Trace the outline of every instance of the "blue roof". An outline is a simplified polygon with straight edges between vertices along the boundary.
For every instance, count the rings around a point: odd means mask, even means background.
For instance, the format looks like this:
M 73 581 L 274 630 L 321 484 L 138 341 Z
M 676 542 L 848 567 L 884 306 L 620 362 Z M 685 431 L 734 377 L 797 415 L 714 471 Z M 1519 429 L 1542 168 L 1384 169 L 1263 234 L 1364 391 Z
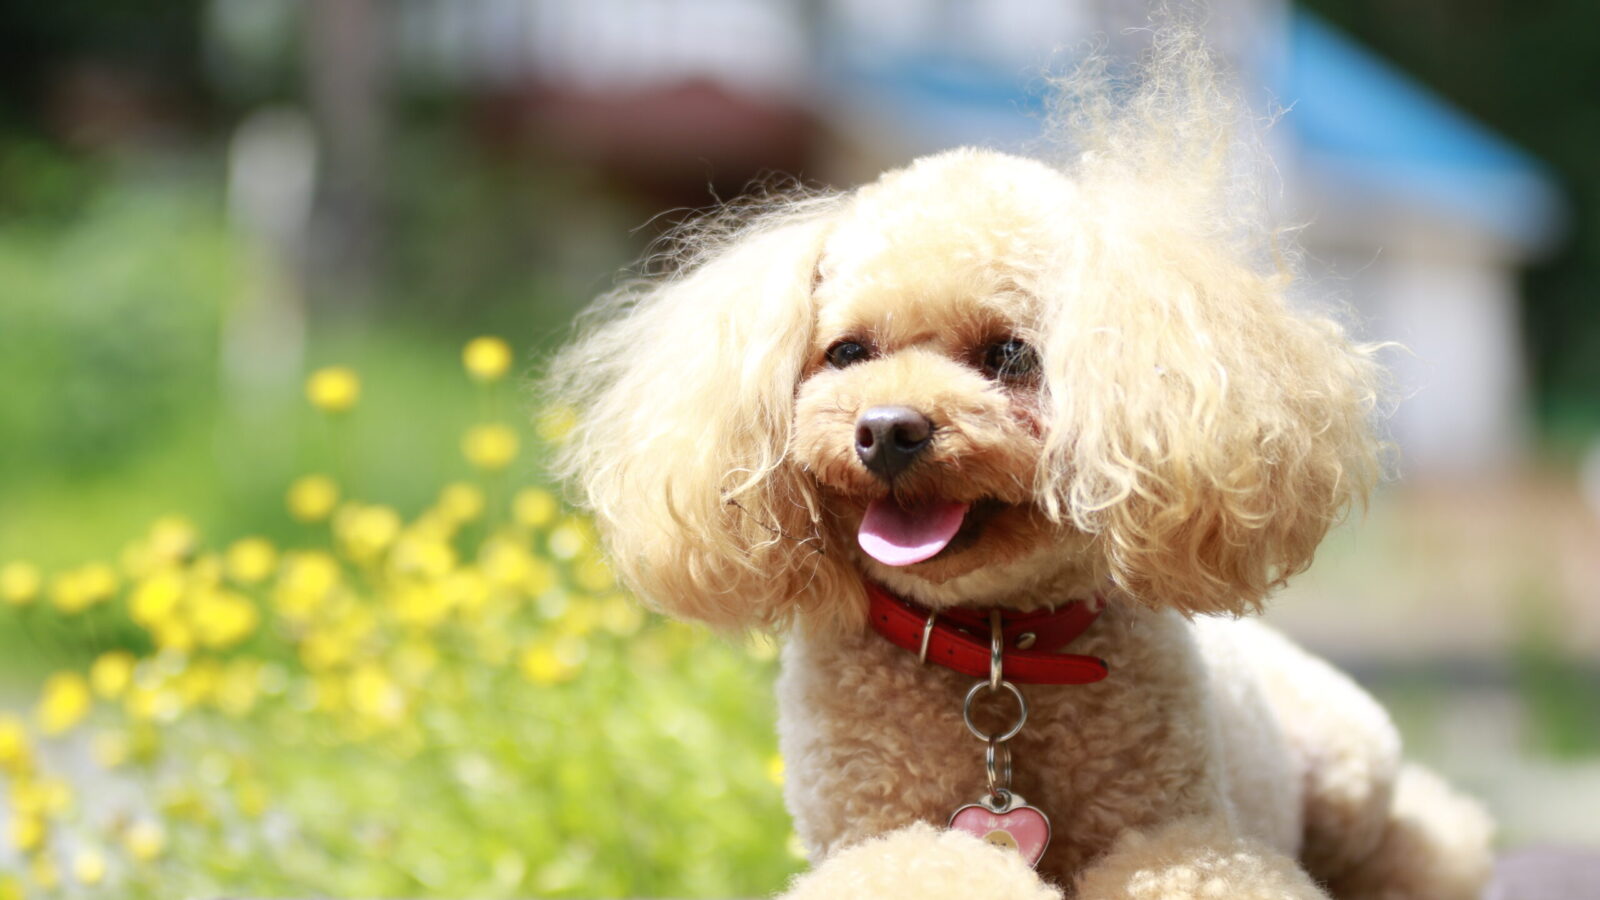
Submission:
M 1301 152 L 1300 169 L 1343 197 L 1355 193 L 1410 202 L 1450 220 L 1464 220 L 1511 244 L 1532 250 L 1550 240 L 1560 229 L 1565 207 L 1546 166 L 1474 121 L 1393 66 L 1308 13 L 1297 9 L 1292 15 L 1283 69 L 1268 74 L 1268 87 L 1278 104 L 1289 109 L 1279 127 L 1288 129 Z M 866 99 L 872 108 L 886 110 L 895 123 L 928 148 L 968 144 L 1015 147 L 1037 135 L 1042 114 L 1042 85 L 1023 69 L 955 57 L 928 46 L 915 51 L 847 53 L 832 67 L 840 91 Z
M 1291 108 L 1284 122 L 1295 133 L 1312 174 L 1405 198 L 1451 216 L 1462 216 L 1507 241 L 1528 245 L 1544 244 L 1558 230 L 1564 210 L 1552 176 L 1543 164 L 1474 121 L 1393 66 L 1308 13 L 1297 11 L 1292 18 L 1286 69 L 1272 80 L 1280 103 Z

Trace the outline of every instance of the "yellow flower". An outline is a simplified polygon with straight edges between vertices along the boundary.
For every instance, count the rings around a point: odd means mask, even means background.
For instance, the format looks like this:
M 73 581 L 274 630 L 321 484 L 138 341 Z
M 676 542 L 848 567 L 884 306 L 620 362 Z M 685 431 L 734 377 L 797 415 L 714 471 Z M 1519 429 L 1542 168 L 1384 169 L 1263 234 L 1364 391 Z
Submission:
M 137 862 L 148 863 L 161 855 L 166 845 L 166 832 L 159 823 L 148 820 L 141 820 L 130 827 L 125 835 L 124 843 L 130 856 Z
M 341 508 L 334 520 L 334 529 L 348 557 L 358 562 L 368 562 L 377 558 L 394 540 L 399 533 L 402 522 L 397 512 L 391 508 L 379 505 L 363 505 L 351 503 Z
M 413 685 L 419 684 L 438 667 L 439 654 L 434 644 L 421 639 L 413 638 L 407 640 L 396 648 L 392 655 L 392 663 L 396 674 L 402 680 Z
M 516 458 L 519 448 L 519 440 L 515 431 L 507 425 L 495 423 L 474 426 L 464 434 L 461 446 L 464 457 L 473 466 L 487 470 L 499 470 L 505 468 Z
M 119 554 L 118 561 L 119 565 L 126 576 L 135 580 L 145 577 L 155 568 L 158 562 L 151 551 L 147 540 L 135 539 L 125 544 Z
M 121 696 L 131 682 L 136 661 L 131 653 L 119 650 L 106 652 L 97 658 L 90 668 L 90 682 L 96 694 L 105 699 L 114 699 Z
M 638 604 L 621 594 L 611 594 L 600 601 L 598 618 L 602 627 L 614 634 L 625 637 L 636 633 L 643 624 L 644 614 Z
M 35 885 L 44 891 L 53 891 L 60 885 L 60 877 L 58 869 L 52 857 L 47 854 L 38 854 L 33 857 L 30 863 L 30 876 Z
M 107 865 L 105 858 L 99 851 L 92 848 L 83 848 L 75 855 L 73 863 L 73 873 L 76 880 L 86 886 L 98 886 L 105 878 Z
M 554 519 L 558 511 L 558 506 L 555 498 L 550 492 L 537 488 L 526 488 L 517 493 L 513 501 L 513 513 L 518 523 L 526 527 L 537 528 L 547 525 Z
M 47 817 L 59 816 L 70 810 L 73 802 L 73 793 L 69 784 L 59 778 L 45 778 L 37 780 L 21 779 L 12 786 L 11 807 L 17 814 Z
M 522 581 L 522 589 L 529 597 L 538 597 L 549 591 L 557 585 L 557 572 L 554 566 L 545 560 L 533 557 L 529 557 L 526 569 L 526 573 Z
M 548 546 L 552 555 L 564 560 L 571 560 L 594 544 L 592 530 L 582 519 L 568 517 L 551 531 L 548 538 Z
M 226 550 L 225 567 L 230 578 L 241 584 L 257 584 L 271 575 L 277 561 L 277 553 L 270 541 L 260 537 L 246 537 L 235 542 Z
M 432 584 L 412 584 L 398 587 L 390 597 L 397 621 L 404 624 L 422 628 L 430 628 L 439 624 L 449 614 L 451 595 Z
M 220 649 L 231 646 L 246 638 L 256 630 L 260 620 L 260 615 L 254 603 L 242 595 L 228 591 L 212 592 L 208 591 L 197 596 L 192 615 L 194 629 L 200 642 L 209 648 Z
M 204 703 L 213 696 L 222 675 L 222 664 L 215 659 L 200 659 L 183 671 L 173 680 L 172 685 L 177 694 L 180 704 L 186 708 L 194 708 Z
M 780 754 L 773 754 L 767 761 L 765 769 L 768 779 L 775 785 L 782 786 L 785 778 L 785 764 L 783 758 Z
M 457 482 L 447 485 L 441 492 L 438 503 L 439 510 L 455 523 L 462 523 L 474 520 L 482 514 L 485 506 L 485 497 L 483 491 L 475 485 L 464 482 Z
M 291 484 L 287 493 L 287 506 L 290 513 L 297 520 L 310 523 L 323 520 L 332 512 L 338 502 L 340 493 L 337 485 L 330 477 L 314 474 L 301 477 Z
M 79 587 L 87 596 L 91 604 L 102 602 L 111 598 L 118 591 L 119 581 L 115 568 L 105 563 L 96 562 L 87 564 L 78 570 Z
M 536 422 L 536 434 L 547 443 L 558 444 L 565 441 L 577 424 L 577 413 L 572 408 L 564 406 L 546 408 L 539 416 Z
M 25 724 L 18 716 L 10 714 L 0 714 L 0 771 L 14 777 L 31 770 L 33 755 Z
M 362 609 L 348 610 L 335 622 L 326 623 L 309 631 L 300 645 L 300 657 L 309 669 L 321 671 L 349 661 L 364 646 L 377 627 L 377 622 L 372 612 Z
M 42 582 L 42 576 L 38 568 L 30 563 L 22 561 L 13 561 L 0 568 L 0 599 L 9 605 L 20 606 L 33 602 L 37 596 Z
M 193 626 L 186 621 L 174 618 L 162 622 L 153 630 L 152 635 L 155 643 L 160 649 L 185 654 L 193 650 L 196 644 L 196 636 Z
M 132 751 L 131 742 L 124 731 L 104 731 L 95 734 L 91 742 L 91 753 L 97 763 L 104 769 L 114 769 L 126 764 L 131 757 Z
M 549 612 L 553 612 L 558 620 L 556 624 L 562 634 L 577 636 L 583 636 L 592 632 L 598 623 L 598 610 L 591 602 L 571 602 L 570 598 L 564 598 L 560 604 L 550 604 Z M 541 611 L 545 611 L 545 604 L 541 604 Z M 552 598 L 546 596 L 546 601 Z
M 182 699 L 176 692 L 165 688 L 143 685 L 135 683 L 124 697 L 124 710 L 129 717 L 139 722 L 171 722 L 182 714 Z
M 454 571 L 445 577 L 440 585 L 440 590 L 446 595 L 451 606 L 459 609 L 469 616 L 473 616 L 481 612 L 491 597 L 491 586 L 483 574 L 475 568 L 467 568 Z
M 580 560 L 573 569 L 573 578 L 577 586 L 592 593 L 600 593 L 615 586 L 615 578 L 611 570 L 602 559 L 595 555 L 590 555 Z
M 526 648 L 519 658 L 519 665 L 525 677 L 536 684 L 549 685 L 569 680 L 576 675 L 586 654 L 586 648 L 580 639 L 568 637 L 549 643 L 542 642 Z
M 148 629 L 153 629 L 171 618 L 177 612 L 179 600 L 183 598 L 183 577 L 169 569 L 152 574 L 133 589 L 133 596 L 128 598 L 128 615 L 136 622 Z
M 311 404 L 320 410 L 331 413 L 343 413 L 354 407 L 359 398 L 361 387 L 359 378 L 353 370 L 342 366 L 330 366 L 315 370 L 306 381 L 306 395 Z
M 36 713 L 41 730 L 51 736 L 62 734 L 77 725 L 88 713 L 92 699 L 88 683 L 82 676 L 74 672 L 60 672 L 53 675 L 46 681 Z
M 497 380 L 505 375 L 511 365 L 513 356 L 511 349 L 505 341 L 497 337 L 486 336 L 473 339 L 463 349 L 463 364 L 467 371 L 475 380 L 485 383 Z
M 438 579 L 449 573 L 456 565 L 456 555 L 452 546 L 444 541 L 416 534 L 408 533 L 398 540 L 388 561 L 394 572 L 404 575 L 419 575 L 429 578 Z
M 152 523 L 149 539 L 148 551 L 152 557 L 159 561 L 176 561 L 188 558 L 194 551 L 198 543 L 198 534 L 193 524 L 182 516 L 165 516 Z
M 47 836 L 47 827 L 43 819 L 36 815 L 13 813 L 10 824 L 9 834 L 10 842 L 17 851 L 25 854 L 34 853 L 44 846 Z
M 74 614 L 111 598 L 118 588 L 118 578 L 115 570 L 105 563 L 91 563 L 59 575 L 52 581 L 51 598 L 54 607 L 65 613 Z
M 224 574 L 224 561 L 218 554 L 208 553 L 196 557 L 190 565 L 188 571 L 189 580 L 192 585 L 214 588 L 221 584 Z
M 341 574 L 338 562 L 324 551 L 302 551 L 287 556 L 278 582 L 273 591 L 273 601 L 278 613 L 287 619 L 298 622 L 305 620 L 326 603 L 340 583 Z
M 89 594 L 83 588 L 77 571 L 68 571 L 56 575 L 52 580 L 50 595 L 51 602 L 61 612 L 68 614 L 80 612 L 88 607 L 91 602 Z
M 379 722 L 390 724 L 400 721 L 406 711 L 406 698 L 401 690 L 381 667 L 373 663 L 366 663 L 359 666 L 351 673 L 346 694 L 352 709 L 358 714 Z
M 233 659 L 224 666 L 214 691 L 217 705 L 225 714 L 237 718 L 247 715 L 254 707 L 259 695 L 263 668 L 259 661 L 248 659 Z
M 479 568 L 488 579 L 497 584 L 507 586 L 516 584 L 526 579 L 540 561 L 533 558 L 525 545 L 502 534 L 487 538 L 479 547 Z
M 326 673 L 317 676 L 309 685 L 310 694 L 309 698 L 310 708 L 329 714 L 338 714 L 346 709 L 345 682 L 335 673 Z
M 408 530 L 416 536 L 441 541 L 447 541 L 454 537 L 458 529 L 459 524 L 437 506 L 421 512 L 408 526 Z

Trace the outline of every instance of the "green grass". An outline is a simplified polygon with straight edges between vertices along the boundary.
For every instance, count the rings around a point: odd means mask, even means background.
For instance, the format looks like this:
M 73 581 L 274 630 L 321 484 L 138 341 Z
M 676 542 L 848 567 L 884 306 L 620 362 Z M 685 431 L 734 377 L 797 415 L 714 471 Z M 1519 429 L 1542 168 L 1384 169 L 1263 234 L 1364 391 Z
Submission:
M 1600 757 L 1600 670 L 1592 660 L 1583 660 L 1566 647 L 1561 639 L 1557 624 L 1539 610 L 1550 609 L 1550 603 L 1531 602 L 1526 606 L 1530 610 L 1513 651 L 1514 682 L 1526 713 L 1527 739 L 1531 752 L 1560 761 Z

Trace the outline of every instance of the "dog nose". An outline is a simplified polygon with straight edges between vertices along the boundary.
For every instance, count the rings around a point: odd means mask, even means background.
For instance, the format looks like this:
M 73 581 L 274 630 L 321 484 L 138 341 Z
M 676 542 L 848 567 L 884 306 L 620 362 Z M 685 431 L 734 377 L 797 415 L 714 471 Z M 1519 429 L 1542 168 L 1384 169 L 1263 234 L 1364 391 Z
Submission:
M 912 408 L 901 406 L 881 406 L 868 409 L 857 419 L 856 436 L 856 451 L 863 464 L 871 471 L 885 480 L 891 479 L 902 471 L 929 445 L 933 428 L 928 418 Z

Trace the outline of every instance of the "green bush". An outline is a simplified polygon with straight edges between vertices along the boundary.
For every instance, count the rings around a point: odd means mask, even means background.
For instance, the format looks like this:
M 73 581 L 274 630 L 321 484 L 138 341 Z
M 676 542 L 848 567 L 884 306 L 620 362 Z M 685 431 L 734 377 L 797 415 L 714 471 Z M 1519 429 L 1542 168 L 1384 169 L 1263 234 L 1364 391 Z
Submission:
M 209 404 L 215 391 L 217 335 L 224 306 L 239 293 L 244 277 L 236 249 L 212 204 L 186 191 L 155 188 L 115 192 L 91 202 L 80 215 L 67 222 L 13 221 L 0 225 L 0 434 L 0 488 L 45 469 L 69 474 L 107 468 L 153 447 L 188 409 Z

